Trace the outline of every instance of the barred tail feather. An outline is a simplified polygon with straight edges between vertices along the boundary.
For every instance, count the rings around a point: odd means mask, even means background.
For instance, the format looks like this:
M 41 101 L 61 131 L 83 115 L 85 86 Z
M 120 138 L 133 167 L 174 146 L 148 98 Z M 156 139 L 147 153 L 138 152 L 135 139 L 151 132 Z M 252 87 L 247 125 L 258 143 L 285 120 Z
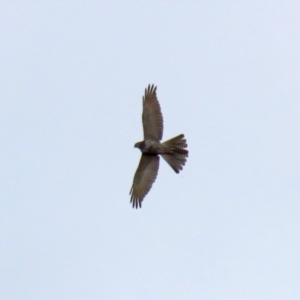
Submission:
M 187 146 L 186 139 L 184 139 L 184 135 L 182 134 L 181 134 L 169 140 L 165 141 L 162 145 L 166 147 L 172 151 L 174 153 L 166 154 L 161 154 L 161 155 L 164 159 L 171 167 L 176 173 L 179 173 L 181 169 L 182 170 L 188 156 L 188 150 L 184 148 L 188 147 Z

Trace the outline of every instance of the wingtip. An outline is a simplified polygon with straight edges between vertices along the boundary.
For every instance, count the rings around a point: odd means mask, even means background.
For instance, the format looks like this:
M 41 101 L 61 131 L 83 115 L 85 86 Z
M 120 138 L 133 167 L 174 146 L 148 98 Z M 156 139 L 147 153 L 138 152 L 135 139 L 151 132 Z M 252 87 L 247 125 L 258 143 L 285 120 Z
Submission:
M 156 93 L 157 87 L 155 84 L 148 84 L 148 86 L 145 90 L 145 93 Z

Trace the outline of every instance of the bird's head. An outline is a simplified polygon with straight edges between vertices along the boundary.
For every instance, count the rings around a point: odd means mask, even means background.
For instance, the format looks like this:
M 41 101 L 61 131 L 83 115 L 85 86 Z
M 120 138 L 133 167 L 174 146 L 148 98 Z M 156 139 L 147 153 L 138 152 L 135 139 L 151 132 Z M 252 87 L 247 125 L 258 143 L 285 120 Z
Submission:
M 134 147 L 137 148 L 142 149 L 142 143 L 144 142 L 138 142 L 136 143 L 135 143 Z

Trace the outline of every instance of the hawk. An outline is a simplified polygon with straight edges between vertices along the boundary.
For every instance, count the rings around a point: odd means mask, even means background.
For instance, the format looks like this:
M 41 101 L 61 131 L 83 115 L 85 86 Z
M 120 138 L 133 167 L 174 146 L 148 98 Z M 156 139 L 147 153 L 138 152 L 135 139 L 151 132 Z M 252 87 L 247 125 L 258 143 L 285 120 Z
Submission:
M 144 135 L 144 140 L 135 144 L 134 147 L 139 148 L 142 153 L 140 161 L 134 177 L 132 187 L 130 191 L 131 199 L 130 201 L 135 208 L 141 207 L 142 201 L 151 188 L 157 176 L 159 165 L 159 156 L 160 154 L 176 173 L 179 173 L 185 163 L 188 156 L 187 144 L 183 134 L 181 134 L 173 138 L 162 143 L 161 142 L 163 131 L 163 118 L 158 100 L 156 94 L 156 86 L 149 84 L 145 90 L 145 94 L 143 97 L 143 108 L 142 119 Z

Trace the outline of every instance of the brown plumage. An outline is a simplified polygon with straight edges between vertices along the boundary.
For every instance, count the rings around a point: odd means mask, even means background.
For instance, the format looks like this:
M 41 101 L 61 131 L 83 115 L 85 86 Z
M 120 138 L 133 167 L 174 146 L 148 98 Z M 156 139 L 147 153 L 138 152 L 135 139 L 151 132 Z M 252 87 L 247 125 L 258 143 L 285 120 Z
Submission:
M 144 134 L 144 140 L 135 144 L 135 146 L 141 150 L 142 154 L 140 162 L 135 174 L 132 187 L 130 191 L 132 205 L 136 208 L 141 207 L 141 204 L 144 198 L 151 188 L 157 176 L 159 165 L 159 156 L 160 154 L 176 173 L 179 173 L 185 163 L 188 156 L 187 144 L 183 134 L 181 134 L 160 144 L 163 132 L 163 118 L 158 100 L 156 94 L 156 87 L 153 85 L 149 85 L 145 90 L 145 94 L 143 97 L 143 110 L 142 119 Z

